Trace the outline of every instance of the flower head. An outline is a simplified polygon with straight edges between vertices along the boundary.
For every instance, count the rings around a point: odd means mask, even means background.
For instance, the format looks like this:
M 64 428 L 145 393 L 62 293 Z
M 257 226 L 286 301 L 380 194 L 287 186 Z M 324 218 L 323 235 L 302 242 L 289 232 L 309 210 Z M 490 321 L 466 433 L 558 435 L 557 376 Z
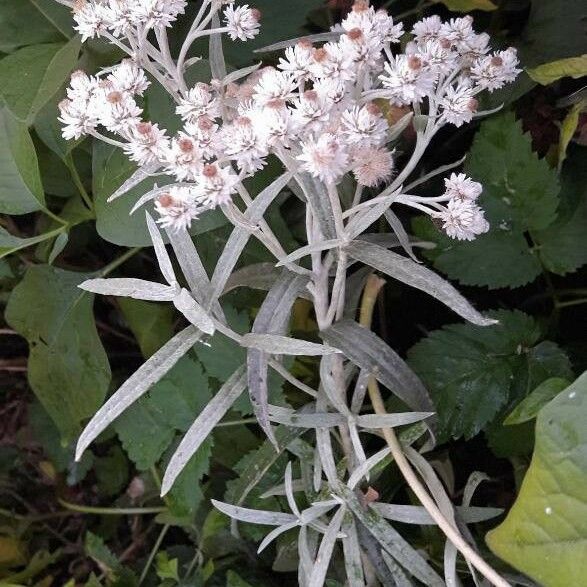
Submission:
M 228 35 L 233 41 L 238 39 L 242 41 L 246 41 L 255 37 L 259 32 L 260 25 L 259 23 L 261 15 L 259 11 L 246 5 L 236 7 L 231 3 L 224 9 L 224 18 L 225 24 L 228 30 Z
M 297 157 L 304 164 L 301 166 L 313 176 L 319 178 L 325 182 L 334 182 L 340 178 L 348 170 L 349 158 L 348 154 L 343 144 L 331 133 L 324 133 L 317 138 L 319 139 L 310 138 L 304 143 L 302 143 L 302 153 Z
M 441 219 L 443 228 L 449 237 L 459 240 L 474 240 L 477 236 L 486 232 L 489 230 L 489 224 L 486 220 L 482 210 L 476 205 L 469 200 L 453 199 L 448 202 L 445 210 L 433 214 Z
M 178 186 L 172 186 L 167 193 L 161 195 L 155 201 L 155 208 L 159 215 L 158 223 L 165 228 L 175 232 L 187 229 L 191 227 L 192 221 L 198 218 L 199 214 L 207 209 L 206 204 L 202 202 L 196 190 L 192 187 Z

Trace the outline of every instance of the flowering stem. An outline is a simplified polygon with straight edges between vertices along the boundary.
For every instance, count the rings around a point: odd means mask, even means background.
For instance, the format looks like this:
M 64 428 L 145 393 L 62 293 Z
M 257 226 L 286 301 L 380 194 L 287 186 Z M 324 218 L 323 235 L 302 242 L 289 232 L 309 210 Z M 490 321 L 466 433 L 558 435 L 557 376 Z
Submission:
M 479 555 L 465 540 L 460 533 L 445 517 L 418 478 L 404 454 L 401 444 L 392 428 L 383 428 L 381 430 L 393 457 L 405 480 L 423 506 L 447 537 L 468 561 L 496 587 L 510 587 L 510 584 L 482 559 Z M 363 294 L 360 322 L 365 327 L 370 328 L 372 320 L 374 305 L 381 289 L 385 281 L 372 274 L 368 279 Z M 371 375 L 368 381 L 368 391 L 375 414 L 385 415 L 387 412 L 376 379 Z

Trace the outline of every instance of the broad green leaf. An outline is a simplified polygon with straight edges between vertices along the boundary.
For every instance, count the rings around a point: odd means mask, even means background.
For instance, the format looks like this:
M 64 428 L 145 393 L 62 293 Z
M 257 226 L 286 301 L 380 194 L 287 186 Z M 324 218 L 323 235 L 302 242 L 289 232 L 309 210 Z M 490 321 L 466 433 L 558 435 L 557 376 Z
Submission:
M 113 445 L 104 456 L 96 457 L 94 463 L 94 470 L 100 494 L 107 496 L 113 496 L 118 494 L 127 486 L 129 478 L 129 469 L 128 460 L 119 445 Z
M 35 148 L 25 124 L 20 122 L 5 108 L 0 108 L 0 213 L 13 214 L 26 214 L 43 208 L 45 204 L 44 193 Z
M 531 69 L 527 70 L 529 76 L 535 81 L 543 85 L 547 85 L 564 77 L 580 78 L 587 75 L 587 54 L 579 56 L 563 59 L 543 64 Z
M 538 250 L 539 258 L 548 271 L 562 275 L 575 271 L 587 262 L 587 246 L 585 246 L 585 226 L 587 226 L 587 167 L 585 163 L 587 148 L 573 145 L 569 150 L 568 157 L 563 167 L 561 178 L 561 202 L 557 220 L 546 229 L 533 233 L 533 237 L 539 243 Z
M 480 130 L 476 136 L 465 167 L 465 173 L 483 184 L 484 190 L 479 201 L 490 223 L 490 231 L 471 242 L 455 241 L 432 227 L 431 222 L 420 220 L 413 225 L 418 235 L 436 241 L 437 248 L 423 253 L 433 261 L 435 266 L 450 277 L 468 285 L 486 286 L 493 288 L 521 286 L 535 279 L 542 269 L 535 249 L 529 246 L 525 233 L 545 229 L 555 220 L 557 211 L 559 186 L 556 173 L 532 151 L 530 138 L 522 132 L 521 125 L 511 112 L 483 123 Z
M 156 557 L 156 570 L 157 576 L 161 579 L 170 579 L 179 583 L 178 566 L 178 558 L 170 559 L 167 552 L 159 552 Z
M 251 584 L 241 578 L 238 574 L 231 570 L 228 570 L 226 577 L 226 587 L 252 587 Z
M 95 412 L 105 397 L 110 381 L 110 369 L 106 354 L 97 333 L 92 310 L 93 296 L 80 290 L 78 286 L 88 275 L 58 269 L 45 265 L 37 265 L 29 268 L 23 280 L 12 292 L 6 311 L 6 321 L 29 342 L 30 350 L 28 365 L 28 377 L 31 387 L 58 427 L 64 439 L 71 440 L 79 431 L 80 423 Z
M 186 431 L 197 416 L 212 397 L 207 380 L 200 365 L 190 357 L 182 357 L 167 375 L 152 387 L 150 391 L 131 406 L 114 422 L 114 427 L 126 451 L 139 470 L 145 470 L 157 463 L 163 454 L 171 444 L 177 431 Z
M 530 382 L 531 390 L 546 378 L 554 376 L 571 376 L 569 362 L 564 354 L 554 343 L 544 342 L 538 344 L 541 334 L 537 324 L 532 318 L 520 312 L 501 311 L 487 313 L 500 321 L 497 325 L 481 328 L 466 324 L 451 325 L 435 331 L 414 346 L 408 353 L 408 362 L 427 385 L 438 413 L 441 440 L 463 436 L 470 438 L 494 421 L 500 410 L 513 400 L 518 401 L 527 394 L 525 387 Z
M 532 460 L 521 487 L 520 492 L 505 521 L 485 537 L 492 551 L 510 564 L 531 577 L 545 587 L 565 587 L 582 584 L 587 574 L 587 561 L 585 545 L 587 541 L 587 429 L 585 422 L 587 415 L 587 373 L 580 377 L 539 412 L 536 425 L 536 445 Z
M 115 244 L 126 246 L 148 246 L 152 245 L 145 221 L 144 212 L 139 211 L 130 216 L 131 210 L 139 197 L 152 189 L 155 180 L 145 180 L 121 197 L 108 204 L 107 199 L 137 168 L 120 149 L 99 141 L 95 141 L 93 149 L 93 192 L 95 204 L 97 230 L 101 237 Z M 219 210 L 206 212 L 192 224 L 191 235 L 201 234 L 225 224 L 226 220 Z M 161 178 L 157 177 L 158 183 L 162 184 Z
M 457 12 L 469 12 L 474 10 L 489 11 L 493 11 L 497 9 L 497 6 L 489 0 L 434 0 L 435 2 L 439 2 L 445 5 L 449 10 Z
M 77 62 L 81 44 L 81 38 L 77 35 L 64 45 L 60 44 L 47 44 L 25 47 L 6 57 L 0 61 L 0 93 L 5 103 L 18 118 L 31 124 L 36 114 L 56 93 L 67 79 Z
M 516 407 L 507 417 L 504 421 L 504 425 L 511 425 L 518 424 L 529 421 L 535 418 L 542 407 L 543 407 L 567 387 L 570 383 L 568 380 L 557 377 L 552 377 L 544 381 L 536 388 L 521 402 Z
M 71 14 L 68 8 L 53 1 L 41 0 L 0 0 L 0 29 L 2 33 L 0 40 L 0 52 L 9 53 L 21 46 L 64 41 L 73 35 Z
M 171 305 L 120 297 L 117 301 L 124 317 L 137 340 L 143 356 L 147 358 L 153 354 L 170 339 L 173 334 L 173 323 L 175 314 Z

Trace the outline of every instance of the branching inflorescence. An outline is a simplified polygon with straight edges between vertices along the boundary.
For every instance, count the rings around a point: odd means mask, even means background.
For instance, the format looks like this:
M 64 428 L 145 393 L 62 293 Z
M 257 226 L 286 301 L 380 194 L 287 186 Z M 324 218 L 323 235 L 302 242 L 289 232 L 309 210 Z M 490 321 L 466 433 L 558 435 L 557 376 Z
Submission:
M 172 302 L 190 323 L 120 388 L 90 422 L 79 441 L 78 456 L 105 427 L 162 376 L 199 340 L 218 329 L 247 348 L 247 362 L 229 379 L 187 433 L 170 463 L 163 482 L 164 493 L 236 398 L 247 388 L 259 423 L 279 451 L 288 449 L 277 441 L 273 424 L 296 428 L 313 443 L 312 481 L 295 483 L 289 465 L 281 491 L 292 513 L 264 512 L 218 503 L 218 507 L 236 519 L 277 526 L 262 546 L 286 530 L 299 526 L 300 585 L 322 586 L 337 539 L 342 540 L 348 585 L 363 585 L 373 571 L 386 584 L 378 555 L 397 584 L 411 584 L 411 576 L 428 585 L 445 584 L 438 574 L 384 519 L 399 519 L 390 504 L 370 503 L 357 488 L 388 453 L 407 462 L 386 434 L 390 447 L 368 457 L 361 436 L 365 432 L 411 424 L 403 447 L 418 475 L 405 475 L 412 488 L 420 476 L 431 499 L 421 501 L 447 534 L 447 558 L 460 550 L 468 562 L 497 584 L 506 585 L 481 559 L 457 529 L 456 520 L 468 521 L 466 509 L 456 513 L 422 454 L 434 441 L 434 409 L 420 381 L 385 343 L 353 319 L 367 274 L 352 270 L 357 261 L 432 295 L 474 324 L 491 324 L 449 284 L 415 261 L 411 241 L 391 207 L 400 204 L 430 215 L 452 239 L 472 240 L 489 229 L 478 202 L 483 186 L 461 173 L 450 173 L 443 194 L 421 196 L 409 192 L 431 177 L 456 167 L 460 161 L 408 182 L 436 132 L 445 125 L 460 126 L 481 115 L 477 94 L 503 87 L 518 75 L 516 50 L 490 52 L 488 35 L 475 33 L 470 16 L 443 22 L 436 15 L 422 19 L 408 33 L 386 13 L 358 0 L 341 23 L 325 33 L 267 47 L 267 51 L 285 50 L 276 67 L 251 67 L 227 73 L 222 50 L 222 35 L 237 43 L 256 37 L 262 15 L 252 7 L 219 0 L 201 0 L 178 55 L 171 54 L 166 32 L 187 9 L 187 0 L 58 0 L 72 6 L 75 27 L 83 39 L 102 37 L 128 54 L 120 64 L 92 75 L 76 71 L 59 109 L 66 140 L 89 135 L 122 149 L 138 168 L 111 198 L 119 197 L 150 176 L 166 184 L 143 195 L 134 207 L 151 206 L 157 216 L 156 223 L 147 211 L 147 223 L 166 284 L 130 279 L 90 280 L 81 286 L 98 293 Z M 250 334 L 238 335 L 227 325 L 219 300 L 231 278 L 238 285 L 237 263 L 249 237 L 256 237 L 276 259 L 277 271 Z M 276 197 L 288 187 L 305 205 L 307 245 L 288 255 L 262 216 Z M 211 277 L 206 274 L 188 230 L 200 215 L 218 207 L 235 227 Z M 172 97 L 183 128 L 172 136 L 157 121 L 146 119 L 142 99 L 151 84 L 160 84 Z M 286 336 L 294 300 L 301 295 L 312 300 L 323 345 Z M 302 411 L 268 404 L 267 370 L 274 369 L 312 397 Z M 377 380 L 414 412 L 363 414 L 367 382 Z M 280 359 L 287 354 L 320 356 L 320 387 L 315 391 L 287 372 Z M 242 182 L 264 168 L 270 158 L 280 161 L 284 173 L 253 199 Z M 201 58 L 189 55 L 194 41 L 209 39 L 211 80 L 189 83 L 191 69 L 202 64 Z M 410 123 L 417 139 L 403 166 L 397 167 L 394 146 Z M 188 286 L 180 287 L 159 229 L 165 229 Z M 387 219 L 391 235 L 364 234 L 379 218 Z M 342 184 L 353 185 L 354 199 L 342 205 Z M 310 507 L 300 512 L 293 491 L 303 491 Z M 417 451 L 410 446 L 427 432 L 428 440 Z M 260 281 L 267 288 L 266 266 L 258 269 Z M 404 114 L 392 122 L 390 106 Z M 407 256 L 389 250 L 403 247 Z

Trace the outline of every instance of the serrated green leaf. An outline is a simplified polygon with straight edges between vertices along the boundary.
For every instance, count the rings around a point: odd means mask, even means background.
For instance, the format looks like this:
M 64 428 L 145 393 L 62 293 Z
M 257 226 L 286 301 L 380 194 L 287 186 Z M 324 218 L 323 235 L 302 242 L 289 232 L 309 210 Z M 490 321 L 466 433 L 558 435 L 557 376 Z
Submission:
M 587 417 L 587 374 L 584 374 L 540 411 L 536 425 L 536 445 L 532 461 L 522 484 L 520 492 L 505 521 L 485 537 L 488 545 L 498 556 L 546 587 L 563 587 L 582 584 L 587 573 L 587 559 L 584 554 L 587 537 L 587 429 L 584 422 Z
M 118 304 L 131 330 L 136 338 L 142 353 L 146 359 L 153 354 L 170 339 L 173 334 L 174 311 L 171 305 L 151 302 L 122 297 L 117 299 Z
M 190 357 L 183 357 L 167 375 L 152 387 L 150 391 L 138 400 L 117 419 L 113 425 L 127 453 L 139 470 L 145 470 L 156 464 L 174 440 L 176 431 L 186 431 L 211 397 L 207 379 L 200 365 Z
M 13 214 L 26 214 L 43 208 L 45 204 L 44 193 L 35 148 L 26 125 L 18 121 L 7 108 L 3 107 L 0 110 L 0 213 Z
M 436 266 L 450 277 L 468 285 L 487 286 L 491 288 L 517 287 L 533 281 L 541 272 L 541 265 L 536 250 L 530 247 L 526 236 L 527 232 L 545 229 L 555 220 L 557 211 L 559 186 L 556 173 L 532 151 L 530 138 L 522 132 L 521 125 L 511 112 L 485 122 L 476 136 L 465 167 L 466 173 L 483 184 L 484 190 L 479 202 L 485 211 L 491 227 L 489 232 L 470 242 L 455 241 L 440 233 L 430 222 L 421 220 L 413 224 L 418 235 L 433 240 L 437 245 L 436 249 L 424 253 Z
M 127 459 L 119 445 L 114 445 L 109 449 L 107 454 L 96 458 L 94 462 L 94 467 L 98 488 L 101 494 L 107 496 L 113 496 L 118 494 L 125 488 L 128 483 L 129 472 Z
M 587 75 L 587 54 L 579 56 L 563 59 L 543 64 L 531 69 L 527 70 L 529 76 L 535 81 L 543 85 L 547 85 L 564 77 L 571 77 L 576 79 Z
M 19 119 L 31 124 L 36 114 L 56 93 L 68 77 L 77 62 L 82 40 L 79 36 L 75 36 L 67 44 L 44 44 L 25 47 L 6 57 L 0 61 L 0 93 L 5 103 Z
M 251 584 L 242 579 L 238 574 L 231 570 L 228 570 L 226 577 L 226 587 L 252 587 Z
M 552 376 L 564 376 L 571 371 L 566 355 L 552 342 L 543 342 L 538 344 L 541 334 L 536 322 L 529 316 L 517 311 L 501 311 L 487 313 L 500 321 L 498 325 L 481 328 L 467 324 L 451 325 L 433 332 L 426 338 L 415 345 L 408 353 L 408 362 L 428 386 L 438 413 L 441 439 L 464 437 L 470 438 L 491 423 L 508 402 L 525 393 L 525 389 L 519 390 L 520 382 L 532 380 L 531 389 L 545 378 Z
M 80 290 L 78 286 L 89 275 L 57 269 L 47 265 L 37 265 L 29 268 L 24 278 L 11 294 L 6 312 L 6 321 L 29 342 L 30 350 L 28 365 L 28 377 L 31 387 L 60 430 L 63 437 L 70 441 L 78 433 L 80 423 L 96 411 L 105 397 L 110 381 L 110 369 L 107 357 L 97 333 L 92 310 L 93 296 Z
M 167 552 L 159 552 L 156 557 L 156 570 L 157 576 L 161 579 L 170 579 L 179 582 L 178 567 L 178 559 L 176 558 L 170 559 Z
M 507 417 L 504 421 L 504 425 L 510 425 L 519 424 L 534 419 L 542 408 L 568 386 L 571 383 L 566 379 L 558 377 L 553 377 L 544 381 L 537 387 L 521 402 L 516 407 Z

